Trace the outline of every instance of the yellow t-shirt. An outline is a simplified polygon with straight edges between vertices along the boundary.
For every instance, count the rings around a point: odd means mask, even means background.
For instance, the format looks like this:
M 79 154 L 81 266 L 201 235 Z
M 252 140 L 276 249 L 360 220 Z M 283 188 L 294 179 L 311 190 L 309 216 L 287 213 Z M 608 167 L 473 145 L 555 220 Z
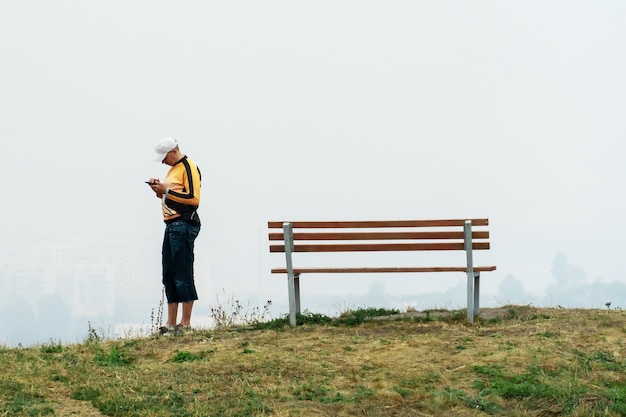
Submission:
M 178 219 L 200 224 L 200 220 L 197 213 L 200 202 L 201 182 L 201 172 L 194 162 L 190 160 L 187 156 L 185 156 L 172 166 L 166 176 L 163 182 L 169 190 L 163 195 L 162 202 L 163 216 L 165 223 Z

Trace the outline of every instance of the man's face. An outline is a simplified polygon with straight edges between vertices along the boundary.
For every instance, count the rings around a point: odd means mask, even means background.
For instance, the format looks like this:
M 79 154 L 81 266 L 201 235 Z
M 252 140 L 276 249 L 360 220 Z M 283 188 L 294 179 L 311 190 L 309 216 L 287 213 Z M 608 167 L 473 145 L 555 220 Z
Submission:
M 176 161 L 172 160 L 175 159 L 175 150 L 172 150 L 167 153 L 165 157 L 162 161 L 162 163 L 170 166 L 174 166 L 173 165 Z

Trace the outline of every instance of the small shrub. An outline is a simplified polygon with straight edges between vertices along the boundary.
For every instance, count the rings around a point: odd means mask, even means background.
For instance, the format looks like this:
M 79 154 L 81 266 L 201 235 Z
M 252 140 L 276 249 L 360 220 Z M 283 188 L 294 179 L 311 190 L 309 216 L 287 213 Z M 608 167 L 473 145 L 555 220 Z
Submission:
M 91 343 L 95 343 L 99 342 L 104 339 L 102 332 L 100 332 L 91 325 L 91 322 L 88 322 L 88 333 L 86 338 L 86 342 Z
M 268 321 L 255 323 L 251 325 L 252 329 L 257 330 L 281 330 L 289 326 L 289 321 L 288 317 L 281 317 L 283 318 L 278 318 Z
M 296 323 L 304 325 L 305 324 L 311 325 L 320 324 L 326 324 L 332 322 L 331 318 L 325 315 L 317 313 L 313 313 L 309 311 L 305 310 L 305 312 L 301 314 L 296 314 Z
M 118 346 L 114 345 L 108 353 L 104 352 L 102 349 L 98 349 L 94 360 L 98 365 L 105 366 L 121 366 L 129 364 L 133 361 L 132 360 L 129 355 Z
M 592 363 L 595 363 L 604 368 L 608 370 L 615 371 L 621 371 L 623 368 L 622 364 L 617 362 L 613 356 L 610 352 L 602 351 L 597 351 L 590 355 L 584 353 L 579 351 L 574 351 L 575 355 L 577 356 L 581 363 L 584 369 L 589 371 L 592 367 Z
M 405 312 L 408 313 L 413 313 L 418 311 L 416 307 L 413 305 L 408 305 L 407 307 L 406 305 Z
M 501 407 L 494 403 L 486 400 L 479 394 L 477 397 L 466 396 L 462 398 L 463 403 L 469 408 L 474 409 L 480 410 L 488 414 L 495 415 L 501 410 Z
M 187 362 L 192 361 L 197 361 L 202 359 L 201 356 L 192 353 L 187 351 L 177 351 L 175 355 L 171 360 L 172 362 L 179 363 Z
M 303 383 L 292 389 L 292 393 L 298 400 L 307 401 L 318 401 L 324 398 L 330 390 L 326 385 L 315 383 L 307 382 Z
M 247 307 L 242 304 L 239 300 L 234 298 L 234 296 L 230 296 L 225 303 L 220 302 L 219 297 L 216 296 L 217 304 L 214 306 L 210 306 L 210 315 L 216 328 L 225 328 L 244 325 L 253 325 L 267 321 L 270 316 L 269 309 L 272 303 L 272 300 L 267 300 L 263 307 L 250 307 L 249 302 Z
M 401 312 L 397 309 L 375 308 L 359 308 L 355 310 L 349 310 L 343 313 L 333 322 L 336 324 L 343 324 L 351 326 L 361 324 L 365 322 L 370 320 L 375 317 L 394 315 Z
M 48 406 L 44 406 L 39 408 L 38 407 L 31 409 L 28 413 L 29 417 L 37 417 L 50 416 L 54 416 L 55 414 L 55 410 Z
M 88 387 L 86 388 L 80 387 L 71 393 L 71 398 L 75 400 L 84 401 L 93 401 L 97 399 L 101 396 L 101 392 L 97 389 Z
M 58 374 L 59 373 L 56 373 L 52 375 L 51 374 L 50 381 L 61 382 L 69 382 L 70 380 L 67 376 Z
M 519 312 L 517 308 L 513 307 L 509 307 L 507 311 L 507 319 L 511 320 L 518 319 L 519 317 Z
M 307 310 L 302 313 L 296 314 L 296 325 L 311 325 L 328 324 L 332 322 L 332 318 L 322 314 L 317 313 L 313 313 Z M 289 327 L 290 325 L 289 315 L 282 316 L 283 317 L 264 322 L 258 322 L 251 325 L 252 329 L 259 330 L 281 330 Z
M 539 377 L 542 372 L 540 368 L 535 365 L 530 365 L 525 373 L 518 375 L 507 375 L 501 369 L 487 366 L 475 366 L 474 371 L 487 378 L 482 381 L 478 381 L 475 386 L 485 388 L 496 393 L 502 397 L 508 399 L 517 398 L 517 399 L 530 397 L 543 398 L 549 398 L 554 397 L 557 393 L 553 387 L 541 381 Z
M 459 323 L 464 322 L 467 318 L 466 309 L 461 309 L 463 310 L 456 310 L 450 311 L 448 315 L 442 315 L 439 320 L 444 322 L 451 323 Z
M 241 347 L 243 348 L 242 353 L 247 354 L 254 353 L 254 349 L 253 351 L 250 347 L 249 348 L 250 344 L 248 341 L 245 341 L 241 343 Z
M 154 334 L 158 334 L 160 329 L 163 324 L 163 314 L 165 302 L 165 289 L 163 288 L 161 293 L 161 297 L 159 303 L 156 313 L 152 308 L 151 315 L 151 328 Z
M 391 389 L 395 392 L 399 394 L 401 397 L 405 398 L 409 397 L 412 393 L 412 391 L 406 388 L 398 386 L 393 386 Z
M 45 344 L 44 344 L 40 347 L 40 351 L 45 354 L 49 354 L 60 353 L 63 351 L 63 347 L 60 342 L 56 342 L 50 341 L 49 343 Z

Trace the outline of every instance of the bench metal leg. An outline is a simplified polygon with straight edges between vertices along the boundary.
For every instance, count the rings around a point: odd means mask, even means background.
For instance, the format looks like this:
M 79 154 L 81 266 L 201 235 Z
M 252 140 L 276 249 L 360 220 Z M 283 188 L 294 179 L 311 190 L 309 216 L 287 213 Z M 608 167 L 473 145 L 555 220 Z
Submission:
M 295 274 L 294 277 L 294 281 L 295 301 L 296 314 L 301 314 L 300 292 L 300 287 L 299 280 L 300 274 Z
M 475 298 L 474 285 L 475 281 L 473 275 L 468 272 L 467 277 L 467 320 L 471 323 L 473 323 L 474 317 L 474 306 Z
M 288 287 L 289 309 L 289 320 L 291 328 L 296 326 L 296 315 L 300 310 L 299 285 L 299 274 L 295 274 L 293 270 L 292 254 L 294 246 L 293 239 L 293 229 L 291 221 L 283 223 L 283 228 L 285 247 L 286 264 L 288 276 Z
M 288 284 L 289 312 L 289 320 L 291 328 L 296 326 L 296 315 L 299 308 L 299 275 L 288 273 Z
M 474 316 L 478 316 L 480 314 L 479 303 L 479 298 L 480 290 L 479 292 L 480 284 L 480 272 L 475 272 L 474 277 L 474 291 L 473 289 L 474 297 L 473 308 Z
M 473 323 L 474 319 L 475 303 L 476 296 L 475 289 L 475 276 L 473 268 L 473 252 L 472 229 L 471 220 L 466 220 L 464 224 L 464 247 L 466 252 L 467 270 L 466 268 L 467 276 L 467 318 L 469 323 Z

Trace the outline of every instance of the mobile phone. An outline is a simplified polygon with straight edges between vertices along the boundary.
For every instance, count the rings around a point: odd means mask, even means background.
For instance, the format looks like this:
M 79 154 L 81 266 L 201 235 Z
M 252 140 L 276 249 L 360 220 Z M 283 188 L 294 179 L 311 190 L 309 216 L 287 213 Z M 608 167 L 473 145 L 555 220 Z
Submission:
M 145 183 L 151 185 L 155 185 L 156 183 L 157 182 L 153 182 L 145 181 Z

